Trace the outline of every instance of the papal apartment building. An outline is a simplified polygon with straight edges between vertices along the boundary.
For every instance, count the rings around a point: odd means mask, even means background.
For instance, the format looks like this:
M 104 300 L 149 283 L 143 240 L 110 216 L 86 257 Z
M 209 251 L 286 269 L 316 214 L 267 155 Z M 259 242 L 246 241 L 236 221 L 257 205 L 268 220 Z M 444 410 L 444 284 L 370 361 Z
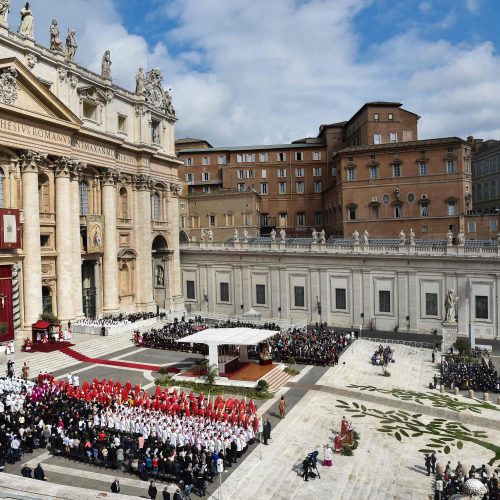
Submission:
M 183 309 L 183 301 L 179 269 L 178 221 L 179 161 L 175 155 L 174 134 L 175 113 L 168 93 L 163 90 L 161 72 L 157 69 L 138 72 L 135 92 L 113 84 L 109 52 L 104 53 L 101 75 L 76 64 L 75 47 L 72 41 L 63 49 L 59 36 L 54 36 L 49 49 L 33 40 L 32 24 L 24 22 L 20 34 L 9 27 L 4 17 L 0 26 L 0 295 L 2 302 L 0 321 L 8 326 L 1 340 L 12 338 L 15 331 L 28 330 L 44 310 L 55 313 L 61 321 L 119 311 L 156 310 L 157 306 L 171 310 Z M 10 27 L 19 24 L 11 20 Z
M 325 229 L 328 236 L 347 237 L 355 231 L 361 233 L 367 230 L 375 238 L 396 238 L 401 230 L 408 234 L 412 230 L 418 238 L 433 238 L 444 239 L 450 230 L 456 235 L 461 228 L 461 217 L 472 209 L 471 144 L 456 137 L 418 140 L 418 115 L 403 108 L 399 102 L 371 102 L 363 105 L 349 120 L 320 126 L 317 137 L 300 139 L 289 144 L 215 148 L 205 141 L 188 138 L 176 142 L 177 154 L 184 164 L 178 170 L 187 187 L 185 206 L 188 213 L 181 221 L 187 237 L 197 239 L 202 228 L 211 228 L 222 239 L 229 239 L 235 227 L 251 234 L 267 235 L 271 231 L 284 229 L 289 236 L 309 236 L 313 229 Z M 247 216 L 249 210 L 243 206 L 229 217 L 210 201 L 216 192 L 230 199 L 232 193 L 250 191 L 257 195 L 252 217 Z M 196 198 L 196 209 L 189 200 Z

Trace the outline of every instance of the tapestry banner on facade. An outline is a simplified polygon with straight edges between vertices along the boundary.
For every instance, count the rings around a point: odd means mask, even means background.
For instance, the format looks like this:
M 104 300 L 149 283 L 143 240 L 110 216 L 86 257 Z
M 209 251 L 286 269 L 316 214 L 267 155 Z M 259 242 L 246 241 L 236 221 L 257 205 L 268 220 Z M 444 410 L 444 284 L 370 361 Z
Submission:
M 20 233 L 19 214 L 19 210 L 13 209 L 0 209 L 0 249 L 11 249 L 20 248 Z
M 103 253 L 104 249 L 103 242 L 104 220 L 104 216 L 100 215 L 86 215 L 87 225 L 87 253 Z

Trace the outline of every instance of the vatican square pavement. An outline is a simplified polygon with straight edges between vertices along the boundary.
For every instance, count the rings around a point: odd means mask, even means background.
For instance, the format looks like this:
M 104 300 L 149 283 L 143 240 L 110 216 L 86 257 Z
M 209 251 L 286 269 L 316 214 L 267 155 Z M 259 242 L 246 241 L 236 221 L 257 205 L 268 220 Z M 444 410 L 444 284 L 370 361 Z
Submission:
M 350 416 L 342 409 L 336 407 L 338 399 L 348 402 L 356 402 L 369 408 L 386 411 L 411 408 L 391 395 L 346 388 L 350 384 L 374 386 L 385 389 L 397 388 L 436 394 L 440 392 L 428 390 L 428 384 L 437 371 L 431 362 L 431 350 L 394 344 L 396 363 L 389 365 L 390 377 L 381 376 L 381 367 L 371 366 L 370 357 L 379 344 L 358 340 L 342 355 L 339 366 L 330 369 L 313 385 L 290 382 L 288 392 L 300 388 L 309 389 L 272 432 L 271 445 L 255 449 L 239 468 L 222 484 L 222 497 L 226 499 L 248 498 L 269 499 L 320 498 L 343 499 L 423 499 L 433 491 L 432 477 L 425 475 L 423 456 L 418 450 L 425 447 L 429 437 L 405 438 L 400 442 L 394 437 L 376 430 L 381 427 L 379 419 L 368 416 L 364 418 L 352 418 L 353 427 L 361 434 L 359 446 L 351 457 L 335 455 L 331 469 L 318 464 L 321 478 L 305 482 L 296 474 L 296 467 L 309 452 L 318 449 L 321 464 L 323 456 L 323 444 L 332 443 L 333 430 L 339 430 L 342 416 Z M 468 410 L 460 413 L 433 408 L 428 401 L 425 405 L 412 404 L 417 407 L 413 412 L 422 414 L 421 421 L 426 422 L 438 417 L 465 422 L 470 430 L 485 430 L 491 443 L 500 443 L 500 411 L 487 410 L 476 416 Z M 492 452 L 467 441 L 461 450 L 454 447 L 449 455 L 438 454 L 438 461 L 480 465 L 492 459 Z M 475 401 L 459 396 L 459 400 L 468 403 Z M 479 426 L 471 425 L 469 421 L 481 421 Z

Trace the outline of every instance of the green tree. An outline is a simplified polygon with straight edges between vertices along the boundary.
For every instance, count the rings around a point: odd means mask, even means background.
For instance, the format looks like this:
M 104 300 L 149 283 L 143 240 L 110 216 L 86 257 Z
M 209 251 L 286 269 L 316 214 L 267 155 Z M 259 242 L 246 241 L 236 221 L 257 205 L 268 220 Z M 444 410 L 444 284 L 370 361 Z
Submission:
M 211 388 L 215 385 L 215 381 L 218 377 L 218 369 L 216 365 L 212 364 L 207 367 L 207 372 L 205 376 L 206 381 L 209 387 Z
M 469 341 L 467 338 L 463 337 L 458 337 L 454 345 L 454 346 L 459 352 L 460 356 L 464 355 L 468 353 L 470 348 Z

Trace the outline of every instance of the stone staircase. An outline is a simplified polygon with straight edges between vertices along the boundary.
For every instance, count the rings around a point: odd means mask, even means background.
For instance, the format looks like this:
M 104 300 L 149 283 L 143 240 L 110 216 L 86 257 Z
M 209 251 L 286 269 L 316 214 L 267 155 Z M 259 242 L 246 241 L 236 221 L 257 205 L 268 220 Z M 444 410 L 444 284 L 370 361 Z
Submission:
M 266 375 L 264 378 L 269 384 L 269 391 L 274 393 L 278 391 L 282 387 L 293 377 L 284 371 L 286 365 L 280 364 Z
M 87 358 L 101 358 L 113 353 L 133 346 L 131 332 L 127 330 L 115 333 L 113 336 L 100 336 L 80 334 L 75 335 L 88 337 L 89 339 L 76 345 L 71 349 Z M 48 353 L 43 353 L 23 354 L 22 359 L 15 358 L 15 373 L 20 376 L 22 372 L 22 366 L 24 361 L 28 361 L 30 368 L 30 378 L 34 378 L 41 372 L 55 372 L 64 369 L 71 371 L 72 366 L 80 362 L 61 351 L 55 351 Z M 155 324 L 144 326 L 138 329 L 142 332 L 155 328 L 161 328 L 166 322 L 158 320 Z M 5 356 L 2 356 L 3 363 L 0 367 L 0 374 L 6 374 L 6 361 Z

